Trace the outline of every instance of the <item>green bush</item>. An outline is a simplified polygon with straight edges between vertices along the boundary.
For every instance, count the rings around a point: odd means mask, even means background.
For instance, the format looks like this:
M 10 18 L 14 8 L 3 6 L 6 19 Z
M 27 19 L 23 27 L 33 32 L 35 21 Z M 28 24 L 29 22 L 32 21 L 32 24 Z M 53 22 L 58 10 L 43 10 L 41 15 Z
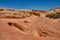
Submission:
M 55 19 L 60 18 L 60 13 L 56 13 L 54 14 L 48 14 L 45 16 L 51 18 Z

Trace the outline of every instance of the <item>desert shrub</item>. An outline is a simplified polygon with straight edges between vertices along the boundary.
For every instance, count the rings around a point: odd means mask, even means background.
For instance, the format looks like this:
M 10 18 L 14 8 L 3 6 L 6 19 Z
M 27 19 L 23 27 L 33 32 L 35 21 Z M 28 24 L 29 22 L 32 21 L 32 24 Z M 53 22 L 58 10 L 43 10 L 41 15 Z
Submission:
M 34 15 L 39 16 L 40 16 L 40 13 L 37 13 L 33 12 Z
M 60 18 L 60 13 L 54 13 L 56 14 L 51 13 L 53 14 L 48 14 L 45 16 L 51 18 L 55 19 Z
M 4 11 L 4 9 L 0 9 L 0 11 Z
M 29 17 L 33 14 L 29 12 L 23 14 L 27 17 Z

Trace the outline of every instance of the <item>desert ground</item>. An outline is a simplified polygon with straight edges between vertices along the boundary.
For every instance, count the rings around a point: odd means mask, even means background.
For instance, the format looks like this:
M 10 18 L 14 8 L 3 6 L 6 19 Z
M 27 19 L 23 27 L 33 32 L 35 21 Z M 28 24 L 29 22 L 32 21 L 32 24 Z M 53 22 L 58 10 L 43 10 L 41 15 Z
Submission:
M 56 8 L 51 10 L 16 10 L 16 9 L 6 9 L 6 8 L 0 8 L 0 40 L 60 40 L 60 16 L 59 15 L 60 15 L 60 8 Z M 55 14 L 51 16 L 49 16 L 49 14 Z M 55 15 L 56 14 L 56 15 Z

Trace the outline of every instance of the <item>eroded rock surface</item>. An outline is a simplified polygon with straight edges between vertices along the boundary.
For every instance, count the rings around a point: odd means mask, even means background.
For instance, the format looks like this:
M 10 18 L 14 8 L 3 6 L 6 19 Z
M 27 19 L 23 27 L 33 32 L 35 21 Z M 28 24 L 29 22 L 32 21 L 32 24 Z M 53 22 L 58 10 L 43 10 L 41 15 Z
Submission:
M 27 10 L 18 10 L 4 9 L 0 9 L 0 40 L 60 40 L 60 18 L 56 19 L 50 18 L 45 16 L 49 13 L 50 15 L 51 11 L 50 13 L 51 9 L 50 11 L 39 11 L 41 10 L 37 11 L 33 10 L 34 11 L 31 10 L 27 11 L 29 10 L 25 11 Z M 55 12 L 55 11 L 54 10 L 54 12 Z

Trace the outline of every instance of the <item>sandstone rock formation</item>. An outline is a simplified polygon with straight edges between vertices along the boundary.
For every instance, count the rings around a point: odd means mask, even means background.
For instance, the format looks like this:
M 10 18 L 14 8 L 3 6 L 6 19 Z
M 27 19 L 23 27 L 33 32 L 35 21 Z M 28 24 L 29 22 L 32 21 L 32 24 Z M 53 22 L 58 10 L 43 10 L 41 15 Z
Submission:
M 49 11 L 43 11 L 43 10 L 15 10 L 15 9 L 4 9 L 4 8 L 2 8 L 0 9 L 0 40 L 60 40 L 60 16 L 59 16 L 59 18 L 55 18 L 55 16 L 52 16 L 52 17 L 49 16 L 50 14 L 55 14 L 58 13 L 60 15 L 59 13 L 60 13 L 60 9 L 58 8 L 57 9 L 49 10 Z M 47 15 L 49 15 L 47 16 Z M 58 16 L 58 15 L 57 16 Z M 54 17 L 54 18 L 53 18 Z M 54 18 L 55 18 L 55 19 Z

